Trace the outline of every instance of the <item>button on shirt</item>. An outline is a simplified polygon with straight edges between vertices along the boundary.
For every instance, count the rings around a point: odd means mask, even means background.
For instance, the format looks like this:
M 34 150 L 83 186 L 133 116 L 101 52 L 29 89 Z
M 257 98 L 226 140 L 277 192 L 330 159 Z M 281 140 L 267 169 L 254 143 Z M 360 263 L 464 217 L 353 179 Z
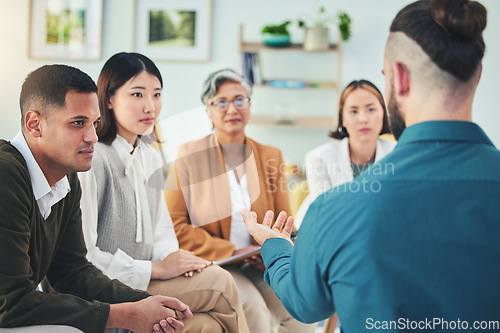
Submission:
M 379 170 L 376 163 L 365 174 L 365 183 L 355 181 L 332 189 L 312 204 L 298 232 L 295 248 L 286 240 L 274 238 L 263 243 L 261 253 L 267 268 L 265 278 L 290 313 L 300 321 L 313 322 L 330 316 L 336 311 L 342 324 L 342 332 L 404 332 L 415 331 L 415 323 L 437 320 L 452 322 L 467 322 L 469 331 L 478 331 L 472 328 L 475 321 L 498 321 L 500 312 L 500 267 L 497 262 L 500 257 L 500 216 L 498 210 L 500 203 L 500 153 L 475 123 L 456 121 L 430 121 L 416 124 L 405 129 L 394 151 L 378 163 L 388 168 L 381 174 L 369 174 L 371 170 Z M 435 332 L 450 332 L 445 326 L 438 325 L 424 330 Z M 403 326 L 390 326 L 402 320 Z
M 69 193 L 70 189 L 69 183 L 67 177 L 64 177 L 51 187 L 48 182 L 40 167 L 36 161 L 21 131 L 11 140 L 11 144 L 21 153 L 27 164 L 31 180 L 34 195 L 41 213 L 45 220 L 50 216 L 51 211 L 51 207 L 64 198 Z

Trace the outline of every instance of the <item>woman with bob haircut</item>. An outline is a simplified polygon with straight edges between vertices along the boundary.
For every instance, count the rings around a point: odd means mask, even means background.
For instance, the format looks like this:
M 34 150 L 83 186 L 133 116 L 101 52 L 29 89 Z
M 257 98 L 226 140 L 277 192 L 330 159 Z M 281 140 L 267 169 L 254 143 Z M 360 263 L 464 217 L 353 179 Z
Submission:
M 206 112 L 215 132 L 201 139 L 183 144 L 179 148 L 172 181 L 174 189 L 164 191 L 179 242 L 180 247 L 210 261 L 221 260 L 259 247 L 248 232 L 240 212 L 243 207 L 258 212 L 262 217 L 267 210 L 291 212 L 285 176 L 281 171 L 283 163 L 281 151 L 274 147 L 258 143 L 245 135 L 245 127 L 250 118 L 250 110 L 251 86 L 242 76 L 230 69 L 223 69 L 210 74 L 203 85 L 201 99 L 206 108 Z M 259 255 L 245 261 L 224 267 L 233 275 L 239 290 L 251 332 L 260 333 L 267 332 L 313 332 L 316 326 L 300 323 L 288 313 L 274 293 L 263 279 L 263 262 Z M 280 327 L 273 331 L 273 323 Z
M 219 267 L 209 266 L 210 262 L 188 251 L 180 249 L 162 191 L 164 165 L 159 151 L 148 142 L 156 142 L 152 134 L 156 121 L 161 110 L 163 82 L 160 72 L 154 63 L 142 54 L 121 52 L 114 55 L 105 63 L 97 82 L 99 103 L 102 119 L 97 131 L 99 142 L 95 144 L 92 168 L 87 172 L 79 174 L 82 188 L 81 208 L 84 235 L 88 251 L 87 258 L 112 279 L 117 279 L 133 288 L 147 291 L 152 294 L 166 295 L 178 298 L 190 306 L 193 317 L 185 320 L 184 332 L 249 332 L 236 285 L 231 275 Z

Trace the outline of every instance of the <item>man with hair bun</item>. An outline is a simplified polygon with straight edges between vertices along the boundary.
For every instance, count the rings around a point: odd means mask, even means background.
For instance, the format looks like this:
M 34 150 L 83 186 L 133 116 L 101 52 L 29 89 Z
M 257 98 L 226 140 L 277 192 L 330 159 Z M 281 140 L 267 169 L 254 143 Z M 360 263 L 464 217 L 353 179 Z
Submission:
M 282 212 L 271 229 L 272 214 L 268 212 L 262 224 L 255 223 L 255 214 L 243 212 L 249 231 L 262 246 L 261 252 L 266 268 L 265 278 L 290 313 L 303 322 L 313 322 L 326 318 L 337 312 L 344 332 L 498 332 L 500 328 L 500 287 L 500 269 L 498 263 L 500 252 L 500 218 L 498 212 L 500 201 L 500 153 L 479 126 L 472 122 L 472 103 L 482 69 L 481 63 L 485 48 L 482 33 L 486 25 L 486 9 L 477 1 L 457 0 L 423 0 L 410 4 L 399 12 L 392 23 L 386 45 L 383 71 L 386 78 L 385 92 L 393 131 L 399 141 L 394 151 L 377 163 L 394 165 L 393 173 L 381 175 L 368 174 L 364 180 L 378 183 L 380 192 L 350 191 L 351 186 L 332 190 L 316 200 L 310 208 L 298 233 L 295 246 L 288 240 L 293 221 Z

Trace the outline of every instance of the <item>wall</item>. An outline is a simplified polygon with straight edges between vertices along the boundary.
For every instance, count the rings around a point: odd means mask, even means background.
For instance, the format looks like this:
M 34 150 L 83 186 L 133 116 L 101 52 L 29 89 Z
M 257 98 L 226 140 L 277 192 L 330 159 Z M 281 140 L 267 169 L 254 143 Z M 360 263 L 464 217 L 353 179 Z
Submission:
M 161 119 L 201 105 L 199 94 L 202 82 L 209 72 L 225 67 L 239 67 L 238 43 L 239 24 L 244 24 L 244 38 L 249 41 L 259 41 L 259 31 L 264 24 L 281 22 L 286 19 L 293 19 L 305 13 L 312 13 L 320 3 L 325 5 L 328 12 L 335 13 L 339 7 L 348 12 L 353 19 L 353 38 L 344 44 L 342 86 L 354 79 L 363 77 L 373 81 L 383 91 L 384 79 L 381 73 L 383 58 L 383 49 L 391 20 L 401 7 L 411 2 L 406 0 L 359 0 L 340 2 L 289 0 L 213 0 L 212 48 L 211 61 L 203 63 L 157 62 L 165 81 L 164 104 Z M 27 57 L 28 43 L 29 0 L 0 0 L 0 29 L 3 33 L 0 37 L 0 114 L 2 118 L 0 125 L 0 138 L 11 139 L 19 129 L 19 115 L 18 98 L 21 84 L 29 72 L 46 63 L 53 63 L 53 60 L 34 60 Z M 482 0 L 489 12 L 488 25 L 485 34 L 487 49 L 483 64 L 483 73 L 474 104 L 474 119 L 486 132 L 496 145 L 500 145 L 500 114 L 496 109 L 496 83 L 500 73 L 500 64 L 495 60 L 500 58 L 500 41 L 493 36 L 500 31 L 500 0 Z M 101 68 L 107 58 L 119 51 L 132 51 L 133 44 L 134 0 L 104 0 L 105 19 L 103 26 L 103 58 L 99 61 L 64 62 L 80 68 L 96 79 Z M 328 140 L 326 130 L 294 129 L 250 125 L 247 131 L 248 135 L 261 142 L 275 145 L 282 149 L 286 159 L 302 164 L 305 152 Z M 293 105 L 294 110 L 301 113 L 314 112 L 335 112 L 335 103 L 324 102 L 323 110 L 309 110 L 317 105 Z M 302 42 L 303 31 L 292 26 L 292 39 L 296 42 Z

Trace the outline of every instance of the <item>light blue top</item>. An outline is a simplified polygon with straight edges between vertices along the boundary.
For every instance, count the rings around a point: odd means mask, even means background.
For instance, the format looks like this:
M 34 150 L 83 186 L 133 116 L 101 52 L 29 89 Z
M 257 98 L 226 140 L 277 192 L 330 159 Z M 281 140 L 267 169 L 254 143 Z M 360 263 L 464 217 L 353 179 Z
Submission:
M 348 183 L 332 189 L 312 204 L 299 230 L 295 248 L 286 240 L 275 238 L 267 241 L 262 245 L 261 253 L 267 268 L 265 278 L 293 317 L 305 322 L 314 322 L 328 317 L 337 312 L 344 332 L 452 332 L 491 332 L 477 329 L 477 321 L 492 320 L 499 326 L 500 315 L 500 153 L 476 124 L 468 122 L 434 121 L 416 124 L 405 129 L 394 151 L 372 166 L 365 174 L 366 183 L 358 182 Z M 383 172 L 375 172 L 377 165 L 394 165 Z M 457 329 L 453 330 L 451 325 L 467 325 L 469 329 Z

